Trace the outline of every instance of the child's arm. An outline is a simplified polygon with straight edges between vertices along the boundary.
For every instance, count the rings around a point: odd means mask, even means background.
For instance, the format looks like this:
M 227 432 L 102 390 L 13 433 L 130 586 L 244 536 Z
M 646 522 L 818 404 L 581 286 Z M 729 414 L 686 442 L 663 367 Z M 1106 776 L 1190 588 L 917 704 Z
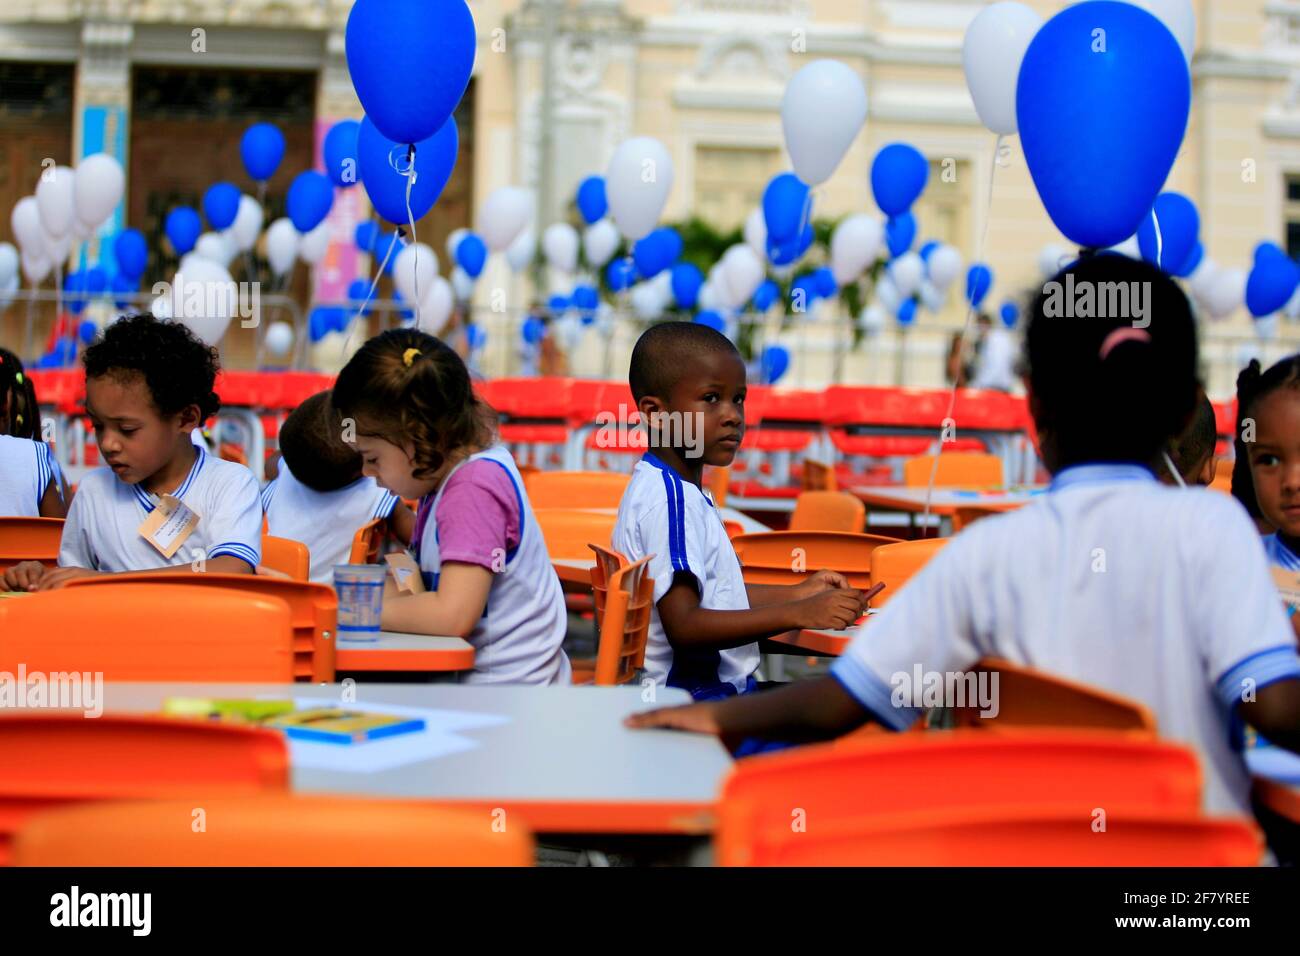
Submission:
M 1269 684 L 1256 692 L 1255 700 L 1238 704 L 1240 716 L 1271 743 L 1300 754 L 1300 680 L 1288 679 Z
M 385 631 L 466 637 L 471 633 L 486 607 L 493 572 L 478 565 L 456 562 L 445 562 L 441 568 L 438 590 L 414 594 L 386 590 L 380 623 Z
M 67 513 L 56 477 L 51 477 L 39 504 L 39 516 L 49 518 L 65 518 Z
M 796 585 L 776 585 L 746 584 L 746 590 L 751 608 L 792 601 L 796 601 L 830 589 L 850 587 L 849 582 L 838 572 L 824 568 Z
M 389 519 L 391 529 L 403 546 L 409 546 L 413 535 L 416 517 L 414 512 L 403 502 L 399 499 L 395 504 L 390 514 Z

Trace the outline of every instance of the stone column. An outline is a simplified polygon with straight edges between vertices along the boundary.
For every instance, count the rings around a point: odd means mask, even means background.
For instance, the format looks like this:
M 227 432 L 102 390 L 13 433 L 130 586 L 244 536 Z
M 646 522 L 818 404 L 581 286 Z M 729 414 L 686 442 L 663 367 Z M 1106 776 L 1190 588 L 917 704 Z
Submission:
M 80 54 L 74 100 L 73 162 L 103 151 L 113 156 L 128 170 L 130 83 L 130 49 L 134 29 L 123 13 L 122 20 L 88 19 L 82 25 Z M 110 218 L 88 239 L 83 249 L 87 263 L 100 262 L 111 273 L 117 271 L 112 249 L 112 239 L 125 225 L 126 192 Z

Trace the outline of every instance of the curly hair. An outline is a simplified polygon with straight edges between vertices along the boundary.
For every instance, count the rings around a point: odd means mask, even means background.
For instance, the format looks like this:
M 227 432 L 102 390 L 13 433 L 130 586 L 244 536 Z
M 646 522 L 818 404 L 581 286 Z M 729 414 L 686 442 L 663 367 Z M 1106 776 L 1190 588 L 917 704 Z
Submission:
M 1283 358 L 1265 371 L 1257 359 L 1253 359 L 1239 374 L 1237 380 L 1237 420 L 1234 438 L 1235 460 L 1231 480 L 1231 492 L 1254 519 L 1263 518 L 1258 502 L 1251 471 L 1247 443 L 1243 438 L 1246 432 L 1248 420 L 1253 418 L 1258 402 L 1267 395 L 1281 388 L 1300 388 L 1300 353 Z
M 109 325 L 85 351 L 82 358 L 87 378 L 142 375 L 156 409 L 164 416 L 175 415 L 191 405 L 198 406 L 201 420 L 206 420 L 220 409 L 220 399 L 213 389 L 220 364 L 217 350 L 206 345 L 181 323 L 158 320 L 149 312 L 124 317 Z
M 457 449 L 492 442 L 496 413 L 473 392 L 468 371 L 460 356 L 441 340 L 413 329 L 390 329 L 367 341 L 340 372 L 331 397 L 337 414 L 356 419 L 359 432 L 376 436 L 398 446 L 413 445 L 414 477 L 427 480 L 441 468 L 447 456 Z
M 362 457 L 356 450 L 342 441 L 339 435 L 336 418 L 332 413 L 330 392 L 324 391 L 305 399 L 286 419 L 279 432 L 279 446 L 284 463 L 295 478 L 307 487 L 319 492 L 331 492 L 347 486 L 360 477 L 362 472 Z
M 40 415 L 34 385 L 30 377 L 24 373 L 24 368 L 19 358 L 7 349 L 0 348 L 0 410 L 7 409 L 7 415 L 4 419 L 4 432 L 14 437 L 39 440 L 40 430 Z

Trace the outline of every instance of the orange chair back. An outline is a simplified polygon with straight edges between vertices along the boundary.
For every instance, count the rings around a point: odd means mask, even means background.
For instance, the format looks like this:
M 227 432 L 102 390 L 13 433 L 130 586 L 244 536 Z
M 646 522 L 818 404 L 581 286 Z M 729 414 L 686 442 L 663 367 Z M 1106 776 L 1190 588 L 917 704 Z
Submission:
M 646 572 L 649 556 L 632 563 L 619 567 L 607 578 L 600 559 L 592 571 L 593 587 L 604 599 L 597 599 L 603 606 L 599 614 L 600 635 L 593 682 L 596 686 L 610 686 L 631 682 L 643 663 L 653 602 L 654 584 Z
M 728 465 L 727 467 L 707 467 L 704 478 L 705 485 L 711 494 L 717 508 L 725 507 L 729 486 L 731 470 Z
M 203 801 L 206 833 L 193 832 L 194 799 L 105 804 L 62 809 L 42 816 L 26 825 L 15 841 L 14 862 L 21 866 L 216 866 L 221 867 L 450 866 L 530 866 L 533 861 L 533 838 L 517 820 L 501 831 L 483 824 L 483 814 L 472 810 L 386 800 L 362 800 L 328 797 L 262 796 L 242 799 L 222 798 Z
M 1231 494 L 1232 478 L 1235 462 L 1233 458 L 1222 457 L 1216 459 L 1214 477 L 1209 487 L 1214 490 L 1227 494 Z
M 870 588 L 870 556 L 876 547 L 896 543 L 898 539 L 878 535 L 822 532 L 774 531 L 738 535 L 731 541 L 741 561 L 745 582 L 755 584 L 795 584 L 820 569 L 827 568 L 841 572 L 857 588 Z
M 20 663 L 30 672 L 102 672 L 107 681 L 164 681 L 289 683 L 293 678 L 293 655 L 290 608 L 281 597 L 185 584 L 169 585 L 164 593 L 154 583 L 115 584 L 111 602 L 102 591 L 82 586 L 35 593 L 0 602 L 0 670 L 15 673 Z
M 850 494 L 830 490 L 826 491 L 805 491 L 799 494 L 789 524 L 789 531 L 827 531 L 860 534 L 865 530 L 866 514 L 865 506 L 859 499 Z
M 586 559 L 590 558 L 589 544 L 594 543 L 606 545 L 611 542 L 617 515 L 597 513 L 573 509 L 543 508 L 534 512 L 545 541 L 549 557 L 553 559 Z
M 952 522 L 953 534 L 958 533 L 974 522 L 983 518 L 1004 513 L 1010 509 L 998 506 L 966 506 L 955 509 Z
M 71 803 L 119 799 L 163 798 L 191 794 L 246 796 L 287 789 L 289 778 L 287 750 L 282 734 L 266 729 L 210 721 L 108 714 L 89 720 L 78 714 L 33 714 L 25 711 L 0 718 L 0 752 L 5 753 L 5 772 L 0 777 L 0 863 L 8 864 L 12 838 L 19 828 L 36 813 Z
M 264 534 L 262 538 L 262 565 L 287 575 L 294 581 L 307 582 L 310 577 L 310 556 L 307 546 L 299 542 Z
M 1158 726 L 1153 713 L 1140 702 L 1087 685 L 1003 660 L 989 658 L 979 662 L 973 672 L 997 673 L 999 706 L 997 717 L 982 718 L 977 704 L 952 709 L 954 722 L 961 727 L 999 729 L 1012 727 L 1061 728 L 1093 728 L 1155 736 Z
M 619 552 L 589 542 L 588 547 L 595 555 L 595 562 L 591 574 L 595 612 L 595 621 L 598 629 L 602 623 L 609 583 L 617 573 L 628 566 L 628 559 Z
M 630 479 L 630 475 L 607 472 L 562 471 L 539 471 L 529 479 L 526 490 L 533 508 L 562 508 L 566 509 L 583 508 L 618 508 L 625 490 Z
M 872 599 L 872 607 L 879 608 L 899 592 L 903 585 L 927 563 L 939 549 L 946 545 L 948 538 L 930 538 L 889 544 L 874 549 L 871 554 L 871 579 L 873 584 L 884 582 L 887 588 Z
M 1046 730 L 999 734 L 959 731 L 861 736 L 738 761 L 723 786 L 717 835 L 718 862 L 727 865 L 754 865 L 775 844 L 821 832 L 908 812 L 934 814 L 949 809 L 1021 808 L 1076 813 L 1089 836 L 1088 815 L 1096 806 L 1114 812 L 1156 808 L 1170 813 L 1199 811 L 1202 779 L 1195 755 L 1189 748 L 1166 741 L 1097 731 Z M 791 810 L 794 806 L 804 811 L 807 832 L 791 833 Z
M 935 476 L 935 485 L 941 487 L 958 486 L 976 488 L 995 488 L 1003 486 L 1003 472 L 1001 459 L 994 455 L 977 453 L 956 452 L 938 455 L 938 467 Z M 926 455 L 906 459 L 903 466 L 904 485 L 911 487 L 925 487 L 929 485 L 931 472 L 934 466 L 935 456 Z
M 745 528 L 743 524 L 735 520 L 723 519 L 723 524 L 729 539 L 733 539 L 738 536 L 745 533 Z
M 0 517 L 0 573 L 23 561 L 39 561 L 51 565 L 57 564 L 64 523 L 64 519 L 35 517 Z
M 115 587 L 127 583 L 137 583 L 151 587 L 197 586 L 226 589 L 281 599 L 288 605 L 293 639 L 293 677 L 298 681 L 332 682 L 335 675 L 335 642 L 337 626 L 337 596 L 332 587 L 318 583 L 293 581 L 270 576 L 245 574 L 153 575 L 140 573 L 72 579 L 67 587 Z M 168 593 L 159 593 L 159 600 L 165 600 Z
M 353 539 L 349 556 L 349 564 L 375 564 L 380 562 L 386 519 L 373 519 L 356 532 Z
M 833 466 L 824 463 L 810 458 L 804 458 L 802 468 L 802 487 L 804 491 L 834 492 L 838 490 L 838 480 Z

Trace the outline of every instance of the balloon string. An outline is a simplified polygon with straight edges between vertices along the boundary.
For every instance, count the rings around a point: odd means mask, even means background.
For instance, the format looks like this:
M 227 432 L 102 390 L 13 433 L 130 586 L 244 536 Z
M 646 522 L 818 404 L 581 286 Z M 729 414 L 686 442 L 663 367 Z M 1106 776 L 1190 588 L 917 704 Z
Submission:
M 950 392 L 947 410 L 944 419 L 940 424 L 939 442 L 934 455 L 928 480 L 922 517 L 921 536 L 926 536 L 940 456 L 942 452 L 944 432 L 948 421 L 952 421 L 961 377 L 960 361 L 965 349 L 965 344 L 976 310 L 972 295 L 967 295 L 968 306 L 965 320 L 956 351 L 959 363 Z M 982 226 L 976 248 L 975 265 L 982 261 L 988 233 L 998 160 L 1004 138 L 1000 133 L 995 140 Z
M 415 166 L 416 145 L 410 144 L 408 153 L 407 182 L 405 196 L 405 201 L 409 227 L 411 232 L 411 243 L 415 250 L 415 267 L 413 271 L 413 287 L 415 302 L 415 329 L 422 329 L 422 319 L 420 302 L 421 298 L 418 281 L 419 273 L 419 260 L 420 250 L 418 249 L 415 224 L 410 199 L 412 189 L 417 177 Z
M 1162 235 L 1156 210 L 1153 205 L 1152 214 L 1152 218 L 1154 227 L 1156 246 L 1156 262 L 1158 266 L 1163 269 L 1164 265 L 1162 261 Z
M 356 331 L 365 310 L 373 298 L 380 280 L 383 275 L 394 248 L 399 243 L 391 241 L 388 245 L 384 259 L 377 270 L 364 299 L 358 308 L 350 324 L 350 330 L 344 344 L 343 351 L 346 355 Z

